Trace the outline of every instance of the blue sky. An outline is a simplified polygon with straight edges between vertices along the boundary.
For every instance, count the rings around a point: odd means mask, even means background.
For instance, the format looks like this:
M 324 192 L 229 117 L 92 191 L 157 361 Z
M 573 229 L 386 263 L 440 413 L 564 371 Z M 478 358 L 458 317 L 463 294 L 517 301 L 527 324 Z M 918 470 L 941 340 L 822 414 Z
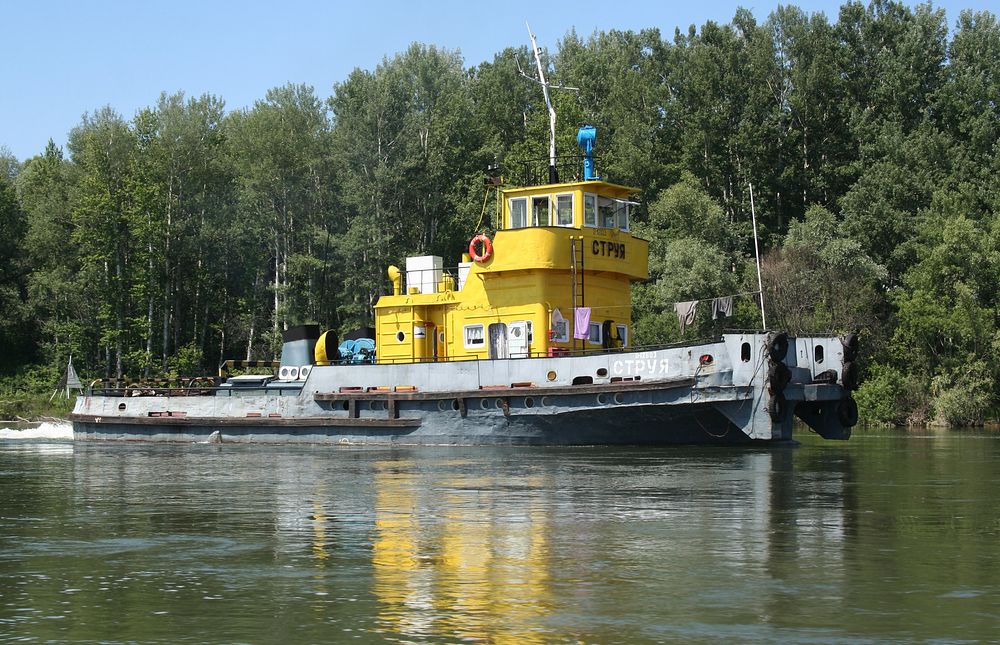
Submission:
M 529 20 L 543 47 L 553 47 L 572 27 L 583 36 L 599 30 L 657 27 L 665 34 L 709 21 L 730 22 L 739 3 L 709 0 L 676 4 L 655 0 L 491 2 L 487 1 L 399 2 L 395 0 L 339 2 L 263 1 L 221 2 L 177 0 L 170 2 L 126 2 L 27 0 L 0 0 L 0 144 L 22 160 L 41 152 L 50 137 L 63 146 L 68 133 L 84 113 L 109 104 L 129 119 L 137 110 L 154 103 L 162 90 L 197 95 L 207 92 L 222 97 L 230 110 L 250 106 L 270 88 L 290 82 L 313 84 L 319 96 L 328 96 L 334 83 L 344 79 L 354 67 L 370 68 L 416 41 L 461 50 L 468 67 L 490 59 L 503 48 L 528 43 L 523 21 Z M 975 3 L 946 1 L 934 4 L 945 9 L 951 26 L 962 8 L 997 10 L 995 1 Z M 835 21 L 841 2 L 804 0 L 795 4 L 808 11 L 821 11 Z M 745 3 L 761 21 L 777 6 L 777 2 L 758 0 Z

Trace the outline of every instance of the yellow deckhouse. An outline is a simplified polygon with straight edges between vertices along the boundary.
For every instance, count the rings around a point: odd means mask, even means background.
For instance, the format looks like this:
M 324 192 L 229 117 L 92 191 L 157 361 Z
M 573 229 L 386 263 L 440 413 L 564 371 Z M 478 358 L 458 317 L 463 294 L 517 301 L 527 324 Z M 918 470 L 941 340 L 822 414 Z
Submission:
M 492 254 L 477 262 L 467 253 L 455 271 L 444 270 L 440 256 L 407 258 L 405 272 L 389 266 L 394 295 L 381 297 L 375 307 L 377 362 L 388 363 L 552 356 L 630 346 L 631 305 L 630 283 L 648 278 L 648 242 L 630 234 L 631 197 L 637 190 L 599 180 L 587 180 L 502 190 Z

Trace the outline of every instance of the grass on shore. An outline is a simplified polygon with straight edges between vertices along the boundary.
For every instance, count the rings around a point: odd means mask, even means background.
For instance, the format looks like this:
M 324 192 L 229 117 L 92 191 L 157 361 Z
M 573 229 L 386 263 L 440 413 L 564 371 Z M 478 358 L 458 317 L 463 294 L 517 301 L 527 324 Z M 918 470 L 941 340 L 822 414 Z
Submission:
M 71 412 L 76 398 L 75 394 L 66 399 L 62 392 L 53 397 L 54 386 L 59 380 L 62 373 L 53 368 L 39 365 L 31 365 L 20 368 L 17 372 L 0 375 L 0 420 L 42 420 L 46 418 L 64 418 Z

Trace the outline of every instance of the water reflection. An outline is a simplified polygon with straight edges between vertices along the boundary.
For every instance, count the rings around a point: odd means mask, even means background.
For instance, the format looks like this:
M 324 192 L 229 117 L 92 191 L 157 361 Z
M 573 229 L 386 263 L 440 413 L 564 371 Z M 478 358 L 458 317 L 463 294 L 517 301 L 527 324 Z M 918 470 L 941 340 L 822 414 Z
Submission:
M 810 442 L 788 449 L 461 449 L 367 450 L 300 447 L 206 446 L 113 446 L 97 444 L 0 444 L 0 634 L 41 639 L 170 642 L 210 634 L 217 641 L 323 642 L 356 637 L 393 641 L 553 642 L 719 641 L 845 641 L 989 638 L 1000 630 L 1000 499 L 1000 442 L 984 435 L 861 436 L 846 444 Z
M 494 476 L 452 475 L 439 479 L 419 476 L 414 459 L 376 462 L 375 540 L 373 545 L 374 591 L 380 602 L 379 619 L 384 629 L 397 633 L 428 636 L 436 634 L 472 641 L 535 643 L 545 641 L 538 618 L 548 612 L 545 585 L 548 575 L 546 515 L 536 499 L 519 508 L 511 508 Z M 542 489 L 540 477 L 534 476 L 525 479 L 524 486 Z

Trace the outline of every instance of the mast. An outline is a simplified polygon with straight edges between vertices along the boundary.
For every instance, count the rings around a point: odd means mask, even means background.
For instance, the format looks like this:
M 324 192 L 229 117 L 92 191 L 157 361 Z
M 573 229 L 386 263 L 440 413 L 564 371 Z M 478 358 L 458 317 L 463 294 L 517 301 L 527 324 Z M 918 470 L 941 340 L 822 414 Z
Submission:
M 542 85 L 544 98 L 549 114 L 550 133 L 549 156 L 549 183 L 556 183 L 558 181 L 556 169 L 556 113 L 551 101 L 549 88 L 549 84 L 545 77 L 542 63 L 540 57 L 540 50 L 537 45 L 535 35 L 531 32 L 530 27 L 526 21 L 526 26 L 531 40 L 533 53 L 535 58 L 540 84 Z

